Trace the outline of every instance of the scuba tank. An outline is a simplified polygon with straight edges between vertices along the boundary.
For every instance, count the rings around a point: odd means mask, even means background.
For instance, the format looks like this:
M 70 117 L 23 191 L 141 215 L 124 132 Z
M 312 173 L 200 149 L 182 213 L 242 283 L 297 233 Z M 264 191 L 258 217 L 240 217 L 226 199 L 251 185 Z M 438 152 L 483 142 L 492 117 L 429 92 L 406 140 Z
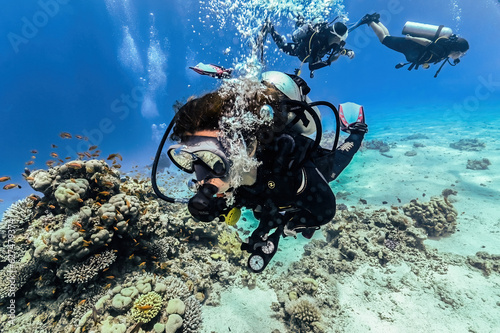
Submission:
M 293 31 L 292 36 L 292 40 L 296 43 L 300 42 L 303 39 L 307 36 L 309 32 L 312 28 L 310 24 L 308 23 L 306 23 L 304 24 Z
M 447 27 L 419 23 L 407 21 L 403 28 L 402 34 L 406 35 L 410 35 L 414 37 L 419 37 L 426 38 L 430 40 L 435 40 L 440 37 L 450 37 L 453 33 L 452 29 Z

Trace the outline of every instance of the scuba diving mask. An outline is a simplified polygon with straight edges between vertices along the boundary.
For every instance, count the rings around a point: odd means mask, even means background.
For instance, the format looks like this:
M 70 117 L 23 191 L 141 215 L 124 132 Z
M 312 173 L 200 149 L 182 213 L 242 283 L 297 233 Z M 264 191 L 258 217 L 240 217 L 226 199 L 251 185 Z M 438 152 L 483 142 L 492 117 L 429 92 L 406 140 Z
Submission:
M 221 178 L 227 176 L 229 169 L 229 162 L 226 156 L 224 149 L 218 139 L 213 137 L 199 136 L 191 136 L 186 140 L 178 144 L 170 146 L 167 151 L 167 155 L 178 168 L 188 173 L 196 173 L 197 181 L 205 180 L 211 178 Z

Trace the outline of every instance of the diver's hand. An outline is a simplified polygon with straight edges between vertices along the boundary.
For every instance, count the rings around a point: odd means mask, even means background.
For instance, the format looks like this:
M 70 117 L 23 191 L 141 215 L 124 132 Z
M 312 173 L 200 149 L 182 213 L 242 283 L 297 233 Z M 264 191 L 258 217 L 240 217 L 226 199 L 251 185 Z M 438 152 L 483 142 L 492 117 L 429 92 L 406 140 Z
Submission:
M 351 134 L 364 134 L 368 132 L 368 127 L 366 123 L 362 122 L 356 122 L 354 123 L 349 125 L 347 128 L 343 129 L 344 132 Z
M 349 49 L 342 49 L 341 51 L 341 55 L 345 55 L 346 56 L 350 58 L 348 59 L 352 59 L 356 56 L 355 55 L 354 51 L 353 51 Z

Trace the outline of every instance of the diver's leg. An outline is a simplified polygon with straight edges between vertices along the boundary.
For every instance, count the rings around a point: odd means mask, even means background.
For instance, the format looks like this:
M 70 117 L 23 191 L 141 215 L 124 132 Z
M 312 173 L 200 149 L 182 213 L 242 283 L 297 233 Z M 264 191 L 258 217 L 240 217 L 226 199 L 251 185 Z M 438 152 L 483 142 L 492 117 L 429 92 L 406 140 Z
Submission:
M 390 36 L 390 34 L 388 30 L 381 22 L 377 23 L 375 22 L 371 22 L 369 25 L 375 33 L 381 43 L 383 43 L 385 37 Z

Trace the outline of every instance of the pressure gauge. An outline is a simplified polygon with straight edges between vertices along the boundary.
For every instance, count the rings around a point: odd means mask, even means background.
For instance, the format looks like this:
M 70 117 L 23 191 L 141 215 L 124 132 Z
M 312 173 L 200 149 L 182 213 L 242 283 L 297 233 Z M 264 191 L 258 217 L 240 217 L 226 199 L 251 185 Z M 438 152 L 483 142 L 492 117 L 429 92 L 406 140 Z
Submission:
M 275 245 L 271 241 L 267 241 L 267 244 L 261 248 L 263 253 L 268 254 L 269 254 L 273 253 L 275 249 Z
M 249 267 L 255 272 L 259 272 L 264 269 L 265 262 L 262 256 L 254 254 L 255 255 L 250 256 L 248 263 Z

